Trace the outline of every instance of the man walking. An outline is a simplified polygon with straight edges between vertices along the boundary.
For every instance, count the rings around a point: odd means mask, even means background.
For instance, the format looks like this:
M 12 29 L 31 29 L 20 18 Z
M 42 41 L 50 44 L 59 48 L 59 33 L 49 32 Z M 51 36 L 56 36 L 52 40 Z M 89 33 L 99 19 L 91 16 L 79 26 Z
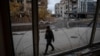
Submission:
M 51 30 L 49 25 L 48 27 L 47 25 L 46 30 L 45 38 L 47 42 L 45 51 L 44 55 L 48 54 L 47 53 L 48 47 L 51 46 L 52 48 L 51 52 L 52 51 L 54 51 L 54 47 L 51 42 L 53 41 L 54 43 L 55 38 L 54 40 L 54 36 L 52 30 Z

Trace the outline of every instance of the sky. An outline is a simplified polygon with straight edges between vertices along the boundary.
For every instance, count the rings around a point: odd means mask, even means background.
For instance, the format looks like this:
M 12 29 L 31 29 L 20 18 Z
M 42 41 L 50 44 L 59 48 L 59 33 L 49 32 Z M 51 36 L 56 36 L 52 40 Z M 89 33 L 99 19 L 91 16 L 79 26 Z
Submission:
M 60 2 L 60 0 L 48 0 L 48 9 L 52 11 L 52 15 L 53 14 L 55 13 L 54 9 L 55 11 L 55 4 Z

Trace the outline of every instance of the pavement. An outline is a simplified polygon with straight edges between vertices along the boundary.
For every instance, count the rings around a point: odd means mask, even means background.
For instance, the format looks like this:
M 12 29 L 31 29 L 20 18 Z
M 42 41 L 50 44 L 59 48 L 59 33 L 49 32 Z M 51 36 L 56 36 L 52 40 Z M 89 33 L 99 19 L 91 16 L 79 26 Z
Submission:
M 55 47 L 55 51 L 53 52 L 50 51 L 50 48 L 48 52 L 50 54 L 62 52 L 65 51 L 67 51 L 80 47 L 84 46 L 89 43 L 87 42 L 90 40 L 87 40 L 89 36 L 90 38 L 90 33 L 91 29 L 89 28 L 74 28 L 68 29 L 64 28 L 60 28 L 60 29 L 53 30 L 55 38 L 55 42 L 53 44 Z M 40 45 L 39 43 L 40 47 L 40 51 L 39 49 L 40 53 L 40 56 L 42 56 L 43 52 L 44 53 L 46 42 L 44 38 L 45 33 L 40 33 Z M 87 37 L 86 35 L 86 31 L 88 35 Z M 87 32 L 87 30 L 88 30 L 88 31 Z M 44 41 L 44 42 L 43 43 L 43 41 Z
M 59 53 L 64 51 L 68 51 L 74 49 L 79 48 L 79 47 L 87 45 L 89 42 L 90 37 L 91 33 L 91 30 L 93 30 L 89 27 L 75 27 L 71 28 L 68 28 L 70 29 L 64 28 L 52 28 L 54 35 L 55 39 L 55 43 L 54 41 L 53 44 L 55 48 L 55 50 L 54 51 L 50 51 L 51 49 L 49 46 L 48 54 L 52 54 Z M 32 38 L 32 31 L 22 31 L 20 32 L 13 32 L 13 40 L 15 52 L 16 56 L 33 56 L 34 52 L 33 54 L 33 45 L 32 41 L 33 43 Z M 39 30 L 39 34 L 40 38 L 39 43 L 39 55 L 42 56 L 43 56 L 44 51 L 46 46 L 46 41 L 44 37 L 45 35 L 45 29 L 43 30 Z M 99 32 L 100 34 L 100 28 L 97 28 L 96 35 L 94 41 L 94 43 L 100 42 L 99 40 L 100 40 L 99 36 L 100 36 Z

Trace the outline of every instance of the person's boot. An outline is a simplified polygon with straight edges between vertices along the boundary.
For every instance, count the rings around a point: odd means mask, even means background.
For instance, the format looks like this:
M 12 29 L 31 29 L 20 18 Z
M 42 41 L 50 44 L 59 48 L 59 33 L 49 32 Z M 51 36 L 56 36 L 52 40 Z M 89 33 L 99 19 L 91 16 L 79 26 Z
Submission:
M 47 55 L 47 49 L 44 54 L 45 55 Z
M 47 53 L 44 53 L 44 55 L 47 55 Z
M 51 51 L 54 51 L 54 49 L 53 47 Z

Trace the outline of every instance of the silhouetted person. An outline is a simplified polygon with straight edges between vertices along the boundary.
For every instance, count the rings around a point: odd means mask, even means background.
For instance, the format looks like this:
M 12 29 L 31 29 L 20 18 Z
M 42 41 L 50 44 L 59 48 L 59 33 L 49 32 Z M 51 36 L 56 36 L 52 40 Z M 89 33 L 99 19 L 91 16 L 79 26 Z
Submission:
M 54 43 L 54 36 L 52 30 L 51 31 L 50 26 L 47 26 L 46 31 L 45 38 L 47 42 L 45 51 L 44 55 L 46 55 L 48 50 L 48 47 L 51 46 L 52 48 L 51 52 L 52 51 L 54 51 L 54 47 L 51 42 L 53 41 Z

